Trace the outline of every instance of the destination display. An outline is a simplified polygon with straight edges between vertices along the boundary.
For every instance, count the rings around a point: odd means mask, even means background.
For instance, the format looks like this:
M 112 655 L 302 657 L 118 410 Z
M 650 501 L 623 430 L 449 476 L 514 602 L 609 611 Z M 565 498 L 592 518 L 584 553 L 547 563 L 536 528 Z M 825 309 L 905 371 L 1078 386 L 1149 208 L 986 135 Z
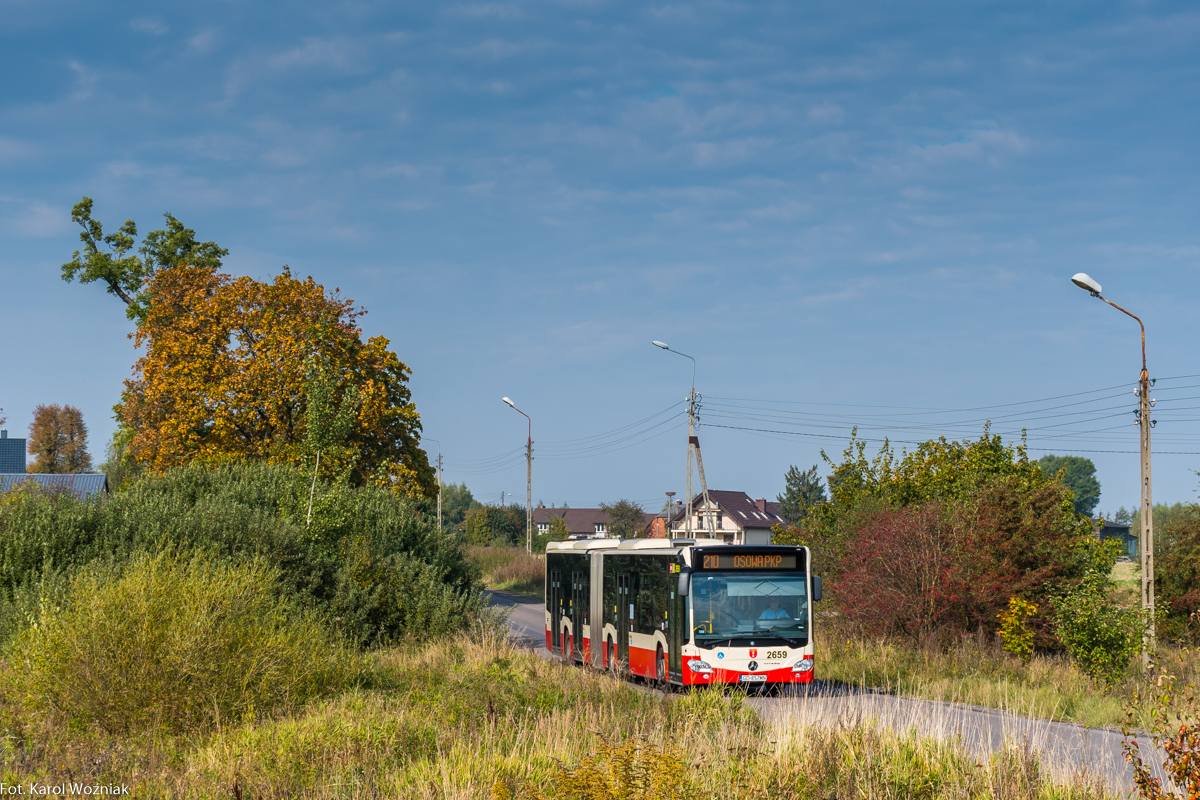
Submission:
M 720 569 L 724 570 L 737 569 L 795 569 L 797 565 L 797 555 L 752 554 L 703 554 L 702 569 Z

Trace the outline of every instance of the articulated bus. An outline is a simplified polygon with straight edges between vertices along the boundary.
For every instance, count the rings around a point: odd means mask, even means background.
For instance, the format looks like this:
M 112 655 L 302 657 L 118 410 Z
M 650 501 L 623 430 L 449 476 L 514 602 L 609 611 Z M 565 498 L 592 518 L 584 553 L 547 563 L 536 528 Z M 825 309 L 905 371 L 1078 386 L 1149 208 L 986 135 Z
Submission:
M 809 683 L 813 679 L 812 602 L 821 599 L 821 577 L 810 576 L 808 547 L 762 545 L 728 545 L 716 539 L 664 539 L 600 540 L 549 543 L 546 555 L 546 646 L 550 652 L 586 664 L 683 686 L 723 683 L 758 684 Z

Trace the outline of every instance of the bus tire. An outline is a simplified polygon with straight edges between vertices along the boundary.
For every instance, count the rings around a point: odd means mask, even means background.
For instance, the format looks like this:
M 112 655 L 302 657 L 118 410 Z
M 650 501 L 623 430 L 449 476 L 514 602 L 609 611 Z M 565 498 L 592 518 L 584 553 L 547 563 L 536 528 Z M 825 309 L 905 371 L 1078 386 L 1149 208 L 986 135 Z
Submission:
M 667 682 L 667 667 L 666 660 L 662 646 L 658 645 L 656 652 L 656 678 L 659 683 L 665 685 Z
M 608 664 L 609 671 L 615 676 L 619 676 L 620 674 L 615 642 L 609 639 L 608 651 L 609 655 Z

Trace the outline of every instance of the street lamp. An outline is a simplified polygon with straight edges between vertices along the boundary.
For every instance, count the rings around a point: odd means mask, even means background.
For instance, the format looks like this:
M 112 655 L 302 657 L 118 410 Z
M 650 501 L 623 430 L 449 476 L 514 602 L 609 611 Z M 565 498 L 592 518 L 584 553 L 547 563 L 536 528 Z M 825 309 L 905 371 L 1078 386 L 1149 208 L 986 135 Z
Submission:
M 1137 421 L 1140 426 L 1141 480 L 1140 496 L 1141 506 L 1141 532 L 1140 536 L 1142 583 L 1142 606 L 1147 619 L 1147 627 L 1143 642 L 1143 666 L 1149 668 L 1151 652 L 1154 648 L 1155 638 L 1154 608 L 1155 604 L 1153 522 L 1153 510 L 1151 486 L 1151 445 L 1150 432 L 1154 423 L 1150 418 L 1151 402 L 1149 392 L 1151 384 L 1146 364 L 1145 337 L 1144 325 L 1139 317 L 1101 296 L 1101 285 L 1087 274 L 1080 272 L 1071 278 L 1073 283 L 1118 310 L 1136 320 L 1140 326 L 1143 364 L 1139 379 L 1138 393 L 1140 404 Z
M 527 503 L 526 507 L 527 535 L 527 553 L 532 553 L 532 525 L 531 484 L 532 447 L 531 430 L 531 418 L 517 407 L 509 397 L 502 397 L 503 402 L 527 418 L 528 424 L 527 451 Z
M 692 372 L 691 385 L 688 398 L 688 418 L 689 422 L 688 433 L 687 479 L 686 484 L 687 495 L 685 520 L 690 527 L 693 512 L 692 465 L 694 455 L 702 487 L 703 498 L 706 515 L 706 522 L 710 503 L 703 468 L 698 438 L 695 433 L 695 420 L 697 408 L 697 397 L 694 386 L 696 363 L 694 358 L 679 351 L 672 350 L 666 343 L 653 339 L 652 344 L 657 347 L 684 357 L 692 361 Z

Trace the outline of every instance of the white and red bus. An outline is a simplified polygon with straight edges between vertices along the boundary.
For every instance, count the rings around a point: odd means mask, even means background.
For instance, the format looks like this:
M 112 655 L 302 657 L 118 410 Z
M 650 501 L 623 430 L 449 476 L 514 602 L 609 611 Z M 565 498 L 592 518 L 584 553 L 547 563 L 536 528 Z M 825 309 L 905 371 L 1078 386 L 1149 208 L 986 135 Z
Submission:
M 763 545 L 728 545 L 716 539 L 604 539 L 549 543 L 546 555 L 546 647 L 554 654 L 615 671 L 685 686 L 719 683 L 762 684 L 807 683 L 813 679 L 812 602 L 821 599 L 821 578 L 810 574 L 808 547 Z

